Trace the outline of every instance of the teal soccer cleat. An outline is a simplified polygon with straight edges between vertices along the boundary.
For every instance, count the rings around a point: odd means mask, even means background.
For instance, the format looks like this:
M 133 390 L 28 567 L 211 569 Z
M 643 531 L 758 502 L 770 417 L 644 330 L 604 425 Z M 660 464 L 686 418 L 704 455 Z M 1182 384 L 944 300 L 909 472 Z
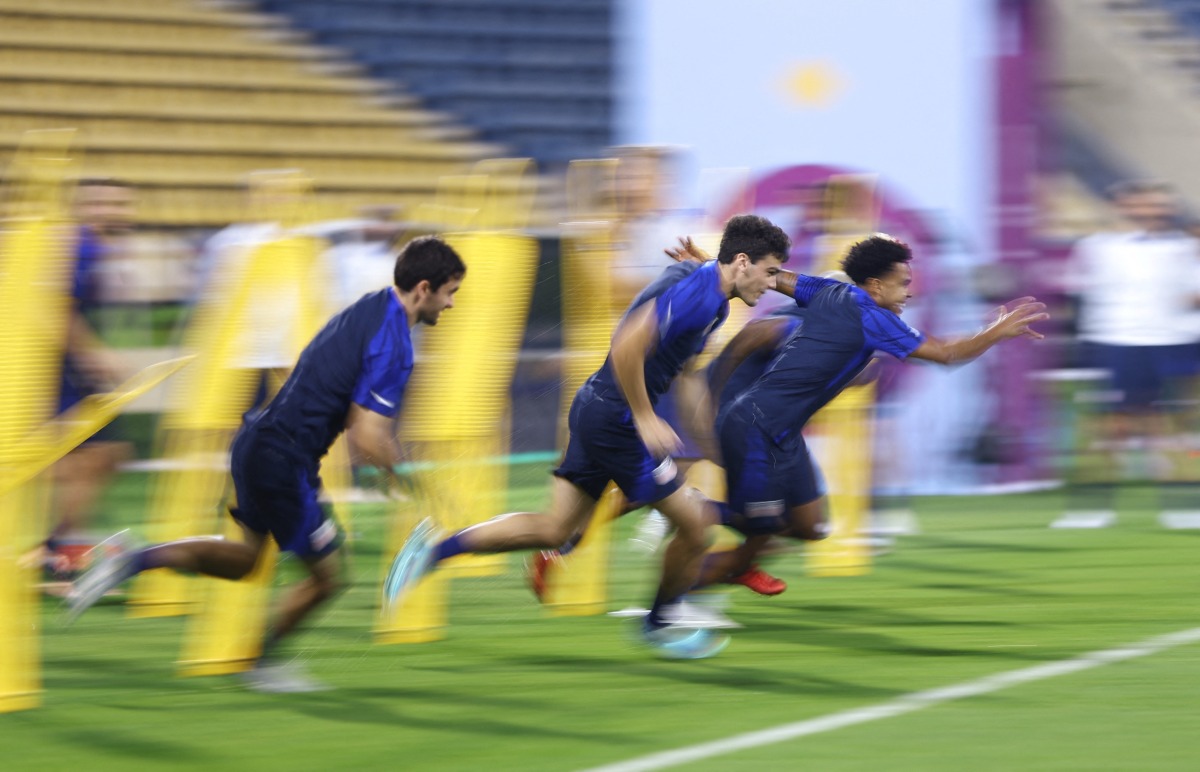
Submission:
M 712 657 L 721 652 L 729 644 L 729 636 L 716 633 L 711 629 L 682 629 L 672 626 L 650 629 L 643 627 L 642 639 L 655 650 L 656 655 L 665 659 L 702 659 Z
M 432 567 L 435 548 L 437 544 L 437 530 L 432 519 L 427 518 L 418 523 L 394 558 L 383 586 L 383 603 L 385 611 L 389 613 L 397 606 L 404 596 Z

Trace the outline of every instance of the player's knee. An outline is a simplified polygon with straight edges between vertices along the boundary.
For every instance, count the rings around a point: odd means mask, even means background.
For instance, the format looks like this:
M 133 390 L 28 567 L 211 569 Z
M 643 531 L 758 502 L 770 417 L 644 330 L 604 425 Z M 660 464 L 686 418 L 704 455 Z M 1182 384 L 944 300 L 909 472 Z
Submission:
M 331 599 L 342 593 L 346 588 L 346 583 L 341 575 L 333 573 L 317 575 L 313 577 L 313 584 L 314 594 L 318 602 L 323 602 Z
M 805 521 L 793 523 L 789 536 L 795 539 L 807 541 L 817 541 L 825 539 L 829 535 L 829 530 L 826 524 L 822 519 L 817 521 Z
M 566 543 L 575 536 L 575 528 L 574 524 L 564 519 L 565 520 L 554 520 L 546 524 L 542 534 L 543 547 L 551 548 L 556 548 Z
M 691 550 L 698 551 L 703 551 L 709 546 L 707 530 L 704 523 L 696 519 L 688 519 L 677 523 L 675 539 Z

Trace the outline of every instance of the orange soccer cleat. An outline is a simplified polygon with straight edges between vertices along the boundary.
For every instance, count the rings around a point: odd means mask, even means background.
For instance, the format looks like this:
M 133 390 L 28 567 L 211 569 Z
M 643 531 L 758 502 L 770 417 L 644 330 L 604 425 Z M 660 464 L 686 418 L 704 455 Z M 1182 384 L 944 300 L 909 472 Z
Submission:
M 728 579 L 726 583 L 741 585 L 760 595 L 773 596 L 783 593 L 787 588 L 786 582 L 763 571 L 756 563 L 739 575 Z
M 545 602 L 545 596 L 547 575 L 551 565 L 562 559 L 558 552 L 550 550 L 542 550 L 532 554 L 526 561 L 526 576 L 528 584 L 539 602 Z

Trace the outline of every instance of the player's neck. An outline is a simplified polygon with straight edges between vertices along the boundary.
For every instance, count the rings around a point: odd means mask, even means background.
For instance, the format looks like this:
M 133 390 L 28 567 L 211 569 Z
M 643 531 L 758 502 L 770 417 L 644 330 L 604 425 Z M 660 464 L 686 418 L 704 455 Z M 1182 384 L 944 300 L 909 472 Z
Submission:
M 735 276 L 736 268 L 733 263 L 721 263 L 717 262 L 717 269 L 720 279 L 720 288 L 727 299 L 732 299 L 736 294 L 736 285 Z
M 391 286 L 392 293 L 405 311 L 407 322 L 409 329 L 415 327 L 419 319 L 416 306 L 416 300 L 412 292 L 408 293 L 402 292 L 397 286 Z
M 869 296 L 876 305 L 882 308 L 884 307 L 881 301 L 881 296 L 875 293 L 863 286 L 858 284 L 853 285 L 856 286 Z

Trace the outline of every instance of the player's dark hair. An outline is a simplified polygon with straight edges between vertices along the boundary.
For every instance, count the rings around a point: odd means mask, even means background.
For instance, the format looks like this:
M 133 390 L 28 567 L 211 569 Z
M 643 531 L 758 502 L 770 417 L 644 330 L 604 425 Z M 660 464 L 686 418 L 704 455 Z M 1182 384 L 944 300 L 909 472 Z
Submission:
M 465 276 L 466 270 L 465 263 L 453 248 L 437 237 L 427 236 L 414 239 L 406 244 L 397 255 L 394 271 L 395 285 L 402 291 L 409 291 L 422 281 L 428 280 L 432 291 L 436 291 L 449 280 Z
M 739 215 L 730 219 L 725 226 L 720 245 L 717 258 L 720 263 L 730 264 L 737 254 L 744 253 L 750 258 L 751 262 L 757 262 L 769 255 L 776 255 L 783 263 L 789 258 L 790 238 L 781 228 L 764 218 L 754 215 Z
M 842 268 L 856 285 L 861 285 L 870 278 L 882 278 L 893 270 L 894 264 L 911 262 L 912 254 L 910 247 L 905 243 L 885 234 L 875 234 L 854 244 L 842 261 Z

